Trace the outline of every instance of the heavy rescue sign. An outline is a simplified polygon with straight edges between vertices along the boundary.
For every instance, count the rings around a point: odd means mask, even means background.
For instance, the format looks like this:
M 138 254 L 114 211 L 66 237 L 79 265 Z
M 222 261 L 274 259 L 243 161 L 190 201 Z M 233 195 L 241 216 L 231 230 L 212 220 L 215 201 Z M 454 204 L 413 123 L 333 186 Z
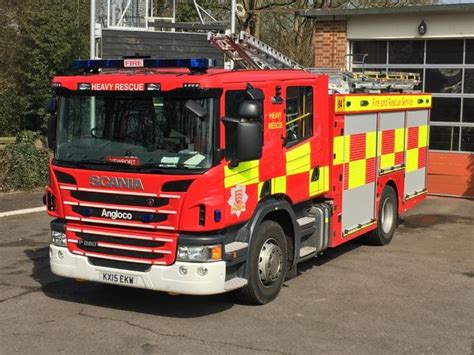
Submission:
M 145 85 L 144 83 L 92 83 L 91 86 L 91 90 L 94 91 L 144 91 Z

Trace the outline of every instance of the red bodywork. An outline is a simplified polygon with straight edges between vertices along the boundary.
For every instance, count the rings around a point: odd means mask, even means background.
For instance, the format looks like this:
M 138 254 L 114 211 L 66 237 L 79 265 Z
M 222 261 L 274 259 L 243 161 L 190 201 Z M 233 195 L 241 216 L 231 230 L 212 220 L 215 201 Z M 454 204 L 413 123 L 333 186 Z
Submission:
M 184 70 L 131 70 L 97 74 L 70 76 L 58 76 L 53 79 L 53 87 L 61 87 L 76 91 L 80 83 L 91 83 L 95 88 L 113 91 L 117 89 L 142 90 L 145 83 L 160 83 L 162 92 L 180 88 L 189 83 L 198 83 L 201 88 L 216 88 L 224 90 L 220 100 L 220 118 L 225 115 L 225 93 L 229 90 L 245 90 L 248 82 L 254 87 L 262 90 L 265 97 L 263 109 L 264 143 L 262 157 L 256 166 L 242 172 L 245 190 L 231 191 L 236 185 L 226 186 L 226 174 L 232 174 L 225 159 L 202 174 L 175 175 L 144 174 L 121 172 L 84 170 L 50 165 L 51 184 L 46 191 L 55 198 L 54 208 L 47 211 L 50 216 L 66 220 L 68 245 L 70 251 L 77 254 L 108 259 L 141 263 L 170 265 L 175 261 L 178 235 L 182 233 L 201 235 L 217 231 L 224 231 L 233 225 L 242 225 L 251 219 L 259 204 L 261 183 L 286 174 L 284 197 L 292 206 L 313 199 L 331 201 L 333 205 L 329 246 L 334 247 L 376 227 L 371 225 L 343 238 L 338 215 L 342 213 L 342 194 L 343 184 L 339 177 L 342 173 L 341 168 L 333 167 L 333 137 L 344 129 L 343 115 L 335 114 L 334 95 L 328 95 L 328 78 L 323 75 L 316 75 L 299 70 L 243 71 L 209 70 L 206 74 L 192 75 Z M 313 90 L 313 135 L 304 141 L 289 148 L 284 146 L 285 128 L 285 94 L 287 86 L 311 86 Z M 288 152 L 310 143 L 310 166 L 328 167 L 328 190 L 311 197 L 308 191 L 310 175 L 306 173 L 287 174 Z M 166 220 L 156 223 L 114 221 L 109 218 L 93 217 L 86 218 L 73 210 L 77 206 L 131 210 L 165 214 Z M 124 205 L 119 203 L 89 201 L 81 197 L 81 193 L 114 193 L 130 200 L 135 196 L 151 199 L 162 199 L 160 206 L 149 207 L 141 203 Z M 140 178 L 143 184 L 143 190 L 131 190 L 115 187 L 94 187 L 90 185 L 90 176 L 126 178 Z M 95 233 L 109 236 L 110 240 L 99 243 L 99 252 L 77 247 L 78 233 Z M 397 186 L 398 191 L 403 191 L 403 171 L 398 171 L 379 178 L 377 182 L 377 201 L 385 184 L 391 181 Z M 166 181 L 193 180 L 187 192 L 166 192 L 161 189 Z M 399 197 L 399 213 L 403 212 L 425 196 L 424 193 L 406 203 L 400 192 Z M 58 182 L 57 172 L 65 173 L 75 178 L 76 184 Z M 281 87 L 283 103 L 275 104 L 271 99 L 277 86 Z M 155 241 L 152 246 L 131 245 L 129 239 Z M 224 125 L 220 123 L 220 148 L 225 149 Z M 107 243 L 113 243 L 115 248 L 123 248 L 123 253 L 112 252 Z M 245 183 L 246 174 L 258 176 L 250 183 Z M 146 257 L 135 257 L 133 252 L 145 253 Z M 220 211 L 222 218 L 217 221 L 214 211 Z M 202 215 L 204 206 L 204 224 L 199 222 Z M 240 213 L 233 213 L 232 208 L 238 208 Z M 121 245 L 121 237 L 128 242 Z M 228 202 L 234 192 L 234 201 Z

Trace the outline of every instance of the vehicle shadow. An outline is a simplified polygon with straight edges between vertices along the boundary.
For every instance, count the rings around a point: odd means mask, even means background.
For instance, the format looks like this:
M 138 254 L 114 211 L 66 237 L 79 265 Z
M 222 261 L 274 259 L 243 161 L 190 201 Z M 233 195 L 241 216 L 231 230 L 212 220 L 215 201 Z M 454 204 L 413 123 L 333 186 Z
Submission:
M 233 307 L 235 303 L 233 295 L 228 293 L 219 295 L 205 296 L 190 296 L 184 295 L 172 296 L 166 293 L 153 291 L 77 280 L 59 277 L 51 273 L 49 265 L 49 247 L 41 247 L 41 248 L 25 250 L 25 253 L 33 263 L 33 269 L 31 277 L 40 284 L 42 292 L 48 297 L 58 300 L 139 313 L 177 318 L 193 318 L 205 316 L 211 314 L 223 312 Z
M 25 250 L 25 254 L 33 263 L 33 267 L 31 277 L 40 284 L 41 290 L 46 296 L 57 300 L 81 304 L 158 316 L 178 318 L 195 318 L 226 311 L 232 308 L 236 303 L 232 293 L 207 296 L 194 296 L 182 295 L 172 296 L 167 293 L 85 281 L 81 281 L 57 276 L 52 273 L 49 266 L 49 246 Z M 329 249 L 322 255 L 304 262 L 298 265 L 298 277 L 315 267 L 324 265 L 332 260 L 361 246 L 355 240 L 333 249 Z
M 312 258 L 299 264 L 298 265 L 298 276 L 312 269 L 323 265 L 337 258 L 358 248 L 364 245 L 358 238 L 334 248 L 327 249 L 324 253 L 316 258 Z

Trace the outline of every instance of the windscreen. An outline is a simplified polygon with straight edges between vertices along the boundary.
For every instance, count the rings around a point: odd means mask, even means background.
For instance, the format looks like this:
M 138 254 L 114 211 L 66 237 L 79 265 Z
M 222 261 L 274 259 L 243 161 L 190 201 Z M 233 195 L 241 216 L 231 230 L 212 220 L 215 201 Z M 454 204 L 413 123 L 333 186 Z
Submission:
M 214 98 L 185 98 L 177 96 L 150 96 L 146 97 L 134 96 L 93 96 L 72 95 L 61 97 L 57 136 L 56 161 L 83 164 L 132 166 L 136 168 L 189 169 L 206 169 L 212 165 L 212 127 L 214 120 Z M 199 117 L 189 107 L 196 107 L 197 103 L 207 115 Z M 193 101 L 191 106 L 189 101 Z

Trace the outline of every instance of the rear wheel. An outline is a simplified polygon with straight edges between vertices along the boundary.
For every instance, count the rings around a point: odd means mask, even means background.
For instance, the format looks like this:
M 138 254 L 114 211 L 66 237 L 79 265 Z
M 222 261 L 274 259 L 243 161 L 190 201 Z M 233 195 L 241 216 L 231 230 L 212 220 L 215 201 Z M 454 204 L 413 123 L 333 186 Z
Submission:
M 379 204 L 377 228 L 362 238 L 364 242 L 371 245 L 386 245 L 390 243 L 393 237 L 396 228 L 398 224 L 397 197 L 394 188 L 388 185 L 384 189 Z
M 248 284 L 241 289 L 237 291 L 236 295 L 239 300 L 245 303 L 260 305 L 272 301 L 279 293 L 286 275 L 288 259 L 286 238 L 283 230 L 279 224 L 270 220 L 266 220 L 260 225 L 253 238 L 251 244 L 248 262 L 249 275 Z

